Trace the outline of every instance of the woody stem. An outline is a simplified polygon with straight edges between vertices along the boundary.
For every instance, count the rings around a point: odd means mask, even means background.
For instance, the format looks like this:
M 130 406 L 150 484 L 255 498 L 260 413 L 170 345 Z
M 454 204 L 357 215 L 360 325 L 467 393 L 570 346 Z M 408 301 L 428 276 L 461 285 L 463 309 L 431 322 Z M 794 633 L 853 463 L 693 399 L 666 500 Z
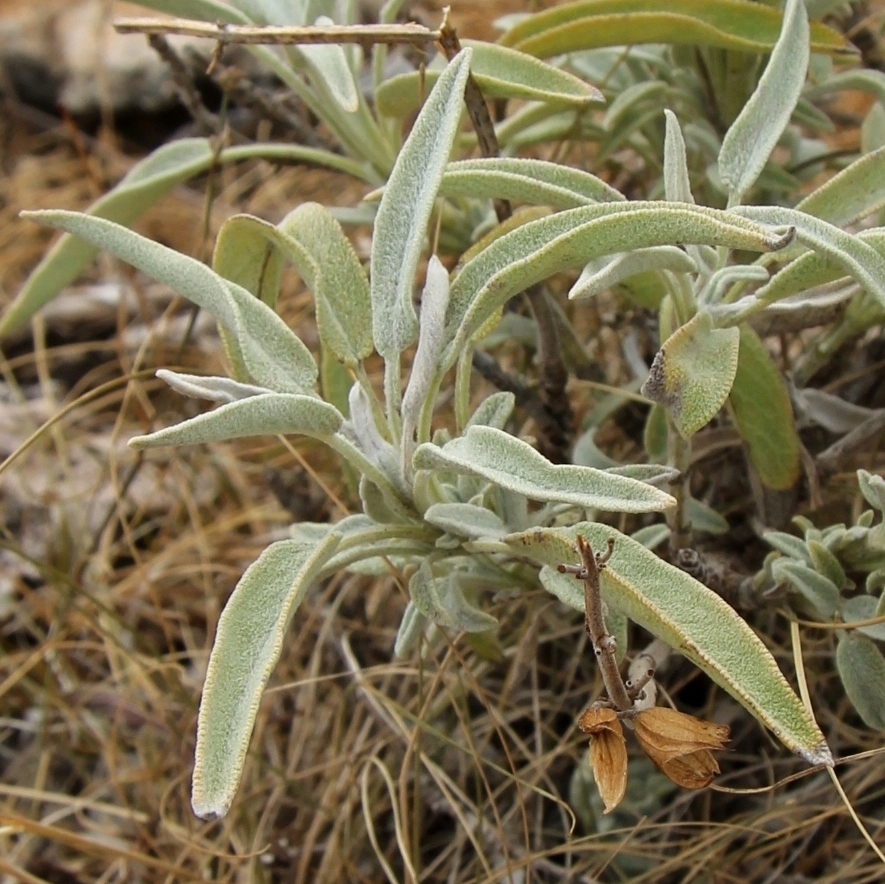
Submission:
M 618 710 L 623 711 L 631 709 L 633 704 L 619 670 L 616 658 L 616 641 L 606 628 L 603 614 L 600 583 L 600 573 L 613 552 L 615 539 L 609 538 L 607 550 L 599 555 L 594 553 L 589 543 L 583 537 L 577 536 L 577 545 L 583 566 L 578 576 L 583 580 L 585 589 L 585 628 L 591 640 L 607 693 Z

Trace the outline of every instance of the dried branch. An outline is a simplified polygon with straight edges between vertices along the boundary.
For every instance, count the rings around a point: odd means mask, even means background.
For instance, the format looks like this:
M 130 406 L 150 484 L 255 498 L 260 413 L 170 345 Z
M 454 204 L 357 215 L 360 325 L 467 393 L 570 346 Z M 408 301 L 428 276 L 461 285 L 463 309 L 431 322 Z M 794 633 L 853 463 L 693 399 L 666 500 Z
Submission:
M 363 45 L 382 44 L 410 44 L 421 45 L 438 41 L 441 33 L 414 23 L 391 25 L 316 26 L 294 27 L 230 25 L 223 23 L 215 24 L 195 20 L 185 19 L 122 18 L 115 22 L 115 29 L 122 34 L 138 33 L 163 35 L 174 34 L 214 40 L 222 44 L 264 44 L 281 45 L 346 43 Z

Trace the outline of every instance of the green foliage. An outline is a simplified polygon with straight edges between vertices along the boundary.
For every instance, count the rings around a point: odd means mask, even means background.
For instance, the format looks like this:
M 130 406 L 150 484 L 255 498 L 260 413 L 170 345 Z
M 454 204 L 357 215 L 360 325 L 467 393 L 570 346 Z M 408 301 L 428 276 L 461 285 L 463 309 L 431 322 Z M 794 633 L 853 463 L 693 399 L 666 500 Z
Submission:
M 767 532 L 764 537 L 778 552 L 767 557 L 764 569 L 755 576 L 756 587 L 764 592 L 782 584 L 790 590 L 792 603 L 801 613 L 824 621 L 858 625 L 840 632 L 836 656 L 836 666 L 849 697 L 866 725 L 880 729 L 885 728 L 885 658 L 876 642 L 885 641 L 885 623 L 880 622 L 885 610 L 885 479 L 859 469 L 858 478 L 862 494 L 873 510 L 866 510 L 852 527 L 839 524 L 818 529 L 806 519 L 796 518 L 796 523 L 805 530 L 803 539 L 781 532 Z M 865 576 L 864 586 L 861 590 L 848 575 Z
M 286 626 L 311 582 L 343 570 L 376 574 L 391 565 L 408 574 L 409 599 L 394 649 L 404 655 L 431 626 L 481 634 L 497 625 L 483 605 L 490 591 L 541 585 L 577 609 L 584 601 L 555 566 L 573 562 L 576 531 L 600 549 L 613 537 L 616 550 L 601 580 L 613 617 L 630 618 L 684 653 L 796 751 L 813 763 L 832 763 L 824 738 L 749 625 L 701 582 L 669 565 L 647 547 L 729 527 L 714 507 L 692 499 L 687 475 L 696 436 L 706 425 L 731 419 L 761 484 L 780 491 L 792 487 L 800 474 L 800 440 L 783 376 L 749 321 L 805 311 L 837 279 L 846 310 L 815 342 L 798 376 L 808 379 L 843 339 L 885 320 L 885 231 L 846 229 L 884 205 L 880 151 L 860 158 L 798 202 L 799 181 L 823 164 L 806 160 L 822 145 L 801 128 L 829 123 L 805 83 L 810 52 L 846 53 L 843 38 L 807 17 L 802 0 L 789 0 L 784 12 L 741 0 L 668 4 L 590 0 L 529 17 L 506 33 L 500 45 L 470 44 L 447 65 L 382 82 L 383 49 L 375 60 L 376 102 L 371 106 L 358 87 L 362 52 L 333 46 L 254 51 L 333 133 L 342 152 L 292 153 L 381 185 L 367 273 L 333 213 L 314 203 L 296 207 L 277 225 L 243 214 L 228 220 L 218 238 L 211 269 L 122 227 L 178 182 L 208 167 L 209 143 L 197 140 L 159 150 L 87 213 L 39 212 L 30 217 L 68 233 L 33 275 L 3 319 L 2 331 L 22 324 L 79 271 L 100 247 L 175 289 L 218 320 L 234 379 L 161 372 L 159 376 L 180 393 L 220 403 L 215 410 L 131 441 L 134 448 L 201 443 L 261 434 L 302 434 L 328 445 L 357 477 L 360 513 L 333 524 L 295 524 L 291 539 L 271 545 L 239 582 L 220 623 L 200 711 L 193 805 L 200 816 L 224 814 L 236 789 L 261 692 L 277 659 Z M 578 302 L 613 290 L 656 317 L 662 343 L 642 392 L 654 403 L 645 437 L 649 464 L 619 465 L 598 451 L 593 432 L 630 397 L 616 391 L 567 464 L 554 464 L 513 432 L 514 394 L 498 393 L 475 406 L 470 397 L 472 357 L 501 332 L 506 302 L 557 274 L 579 270 L 568 298 Z M 856 526 L 765 536 L 778 551 L 758 580 L 791 585 L 795 600 L 824 619 L 873 620 L 885 605 L 884 527 L 865 514 Z M 595 142 L 602 169 L 616 150 L 633 150 L 648 199 L 633 199 L 594 174 L 557 163 L 511 156 L 525 145 L 566 135 Z M 471 71 L 488 94 L 525 102 L 495 127 L 503 156 L 461 159 L 464 92 Z M 880 672 L 882 624 L 864 624 L 840 639 L 837 661 L 847 692 L 868 724 L 879 727 L 885 704 L 858 691 L 865 677 Z M 316 358 L 275 311 L 282 270 L 288 261 L 315 298 L 325 388 L 319 393 Z M 231 22 L 276 22 L 278 3 L 158 2 L 145 5 Z M 412 293 L 436 218 L 441 235 L 461 260 L 451 277 L 436 255 L 429 259 L 419 315 Z M 666 513 L 667 525 L 646 525 L 633 539 L 599 522 L 605 513 Z M 673 47 L 636 48 L 629 56 L 612 50 L 637 38 L 701 46 L 692 65 Z M 580 360 L 584 343 L 561 311 L 554 315 L 568 359 Z M 862 473 L 861 489 L 875 510 L 885 511 L 885 482 Z M 434 429 L 440 392 L 451 393 L 455 430 Z M 275 146 L 222 151 L 221 161 L 280 154 Z M 376 354 L 384 361 L 383 393 L 373 388 L 365 361 Z M 589 114 L 602 95 L 587 80 L 605 82 L 610 105 L 601 121 Z M 492 199 L 534 207 L 499 220 Z M 420 106 L 420 112 L 404 142 L 399 119 Z M 868 595 L 851 595 L 857 571 L 866 572 Z M 788 156 L 789 175 L 770 161 L 775 149 Z M 537 59 L 569 54 L 560 68 Z M 748 51 L 771 54 L 764 68 Z

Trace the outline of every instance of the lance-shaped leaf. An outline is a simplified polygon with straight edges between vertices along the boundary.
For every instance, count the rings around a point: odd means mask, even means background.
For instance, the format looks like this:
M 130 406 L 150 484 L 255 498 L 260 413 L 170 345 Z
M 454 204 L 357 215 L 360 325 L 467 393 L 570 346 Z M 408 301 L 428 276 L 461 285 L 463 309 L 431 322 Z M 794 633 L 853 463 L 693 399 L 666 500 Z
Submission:
M 153 433 L 132 438 L 128 445 L 136 449 L 209 443 L 259 435 L 280 434 L 300 434 L 327 440 L 343 423 L 343 417 L 334 407 L 315 397 L 291 394 L 265 393 L 225 404 L 214 410 Z
M 192 803 L 195 814 L 204 818 L 221 817 L 228 811 L 238 785 L 262 693 L 281 652 L 285 632 L 293 615 L 322 566 L 335 550 L 340 537 L 333 533 L 314 545 L 287 539 L 273 544 L 247 569 L 230 598 L 219 620 L 216 638 L 209 660 L 198 720 L 195 764 L 192 788 Z
M 584 80 L 541 61 L 531 55 L 492 43 L 463 40 L 462 45 L 472 51 L 471 71 L 484 95 L 488 97 L 545 103 L 554 106 L 571 106 L 581 108 L 604 100 L 602 93 Z M 436 82 L 439 72 L 432 70 L 396 75 L 380 85 L 376 95 L 376 107 L 381 115 L 401 118 L 410 114 L 418 107 L 424 94 Z
M 501 38 L 501 42 L 542 58 L 606 46 L 618 46 L 654 43 L 707 46 L 749 52 L 770 52 L 781 29 L 782 16 L 778 10 L 743 0 L 668 0 L 666 7 L 657 0 L 581 0 L 552 8 L 522 20 Z M 828 27 L 815 23 L 811 27 L 812 51 L 833 54 L 851 54 L 855 51 L 843 36 Z
M 337 43 L 299 46 L 299 51 L 313 70 L 314 77 L 323 83 L 326 89 L 346 113 L 355 113 L 359 107 L 359 87 L 354 78 L 343 47 Z M 315 20 L 316 27 L 327 27 L 336 23 L 328 16 L 322 15 Z
M 729 407 L 747 451 L 748 456 L 763 484 L 775 490 L 785 490 L 793 486 L 798 479 L 801 471 L 800 447 L 789 397 L 783 378 L 760 340 L 751 329 L 743 325 L 740 329 L 740 346 L 737 370 L 729 397 Z
M 615 537 L 614 553 L 601 574 L 601 586 L 604 600 L 691 660 L 768 727 L 791 749 L 813 764 L 833 764 L 832 755 L 814 719 L 784 678 L 771 654 L 746 623 L 721 597 L 687 574 L 663 561 L 639 543 L 602 524 L 583 523 L 568 529 L 537 529 L 504 538 L 513 551 L 549 567 L 549 579 L 577 582 L 574 577 L 553 572 L 558 565 L 578 562 L 573 540 L 579 532 L 597 552 L 605 549 L 609 539 Z
M 223 224 L 217 239 L 213 264 L 217 272 L 261 296 L 261 279 L 280 274 L 276 266 L 284 258 L 295 266 L 315 300 L 318 332 L 325 346 L 343 363 L 352 366 L 372 352 L 371 304 L 367 279 L 354 250 L 338 222 L 324 206 L 308 202 L 297 207 L 276 226 L 249 215 L 234 216 Z
M 272 161 L 317 164 L 329 167 L 361 179 L 365 178 L 367 170 L 364 165 L 330 151 L 296 145 L 262 144 L 237 146 L 218 153 L 207 139 L 196 138 L 179 140 L 163 146 L 133 167 L 115 187 L 89 207 L 86 213 L 128 225 L 177 185 L 205 171 L 215 163 L 225 163 L 254 158 L 265 158 Z M 75 280 L 96 254 L 96 247 L 74 236 L 67 235 L 60 238 L 36 267 L 0 321 L 0 337 L 15 330 L 26 322 L 64 287 Z
M 738 328 L 714 328 L 711 316 L 702 311 L 681 327 L 664 343 L 653 361 L 649 376 L 642 388 L 642 394 L 667 408 L 680 435 L 687 439 L 712 420 L 727 399 L 737 370 L 740 336 Z
M 206 399 L 221 403 L 227 403 L 273 392 L 265 388 L 238 382 L 228 378 L 209 376 L 199 376 L 159 369 L 156 373 L 157 377 L 162 380 L 178 393 L 194 398 Z
M 416 337 L 417 321 L 412 299 L 412 288 L 416 269 L 424 243 L 428 221 L 459 125 L 471 55 L 470 50 L 463 50 L 448 66 L 432 91 L 398 157 L 381 200 L 375 222 L 371 259 L 371 294 L 373 330 L 376 349 L 387 361 L 395 359 Z
M 691 191 L 687 164 L 685 143 L 677 117 L 671 110 L 665 109 L 664 169 L 663 173 L 665 192 L 667 200 L 694 204 L 695 201 Z
M 192 138 L 173 142 L 163 146 L 134 166 L 118 184 L 90 207 L 89 214 L 127 225 L 177 185 L 204 170 L 211 161 L 213 151 L 208 139 Z M 0 325 L 0 336 L 20 327 L 62 288 L 75 280 L 96 254 L 97 248 L 69 235 L 61 238 L 43 258 L 6 312 Z
M 109 221 L 75 212 L 57 211 L 41 211 L 24 214 L 40 223 L 65 230 L 116 256 L 171 288 L 209 312 L 230 331 L 241 353 L 243 363 L 255 381 L 269 389 L 292 393 L 306 392 L 315 384 L 318 372 L 310 352 L 273 310 L 241 287 L 224 279 L 200 262 Z
M 873 641 L 855 631 L 847 631 L 840 636 L 836 654 L 836 664 L 847 695 L 867 726 L 879 730 L 885 730 L 885 659 L 879 649 Z
M 840 266 L 875 297 L 880 304 L 885 305 L 885 257 L 862 237 L 850 234 L 833 225 L 798 210 L 765 206 L 740 206 L 733 209 L 729 213 L 753 219 L 761 223 L 774 224 L 788 224 L 796 229 L 796 237 L 799 242 Z
M 428 619 L 440 626 L 466 632 L 480 632 L 493 628 L 498 624 L 496 619 L 467 601 L 459 581 L 459 573 L 455 571 L 442 575 L 435 575 L 426 558 L 410 580 L 409 591 L 411 599 L 418 611 Z
M 806 197 L 797 205 L 796 209 L 840 227 L 846 227 L 869 215 L 882 210 L 885 205 L 885 146 L 861 157 L 826 182 Z
M 753 93 L 724 137 L 718 161 L 719 175 L 729 189 L 730 204 L 738 203 L 756 181 L 789 121 L 804 85 L 809 59 L 809 26 L 803 0 L 787 0 L 784 11 L 783 27 L 768 63 Z
M 482 538 L 501 539 L 507 532 L 507 527 L 497 514 L 486 508 L 467 503 L 440 503 L 430 506 L 424 513 L 424 520 L 436 527 L 454 535 L 473 539 Z
M 568 296 L 570 300 L 589 298 L 612 288 L 625 280 L 637 275 L 654 271 L 669 270 L 678 273 L 690 273 L 697 272 L 697 266 L 690 256 L 676 246 L 657 246 L 614 255 L 587 265 L 582 271 L 578 279 L 569 291 Z
M 568 210 L 527 223 L 494 240 L 465 264 L 452 284 L 447 322 L 454 336 L 443 360 L 444 365 L 451 366 L 468 341 L 493 318 L 511 296 L 557 272 L 584 266 L 588 262 L 604 255 L 655 246 L 689 243 L 715 245 L 764 252 L 781 249 L 792 240 L 792 230 L 767 228 L 756 224 L 734 223 L 738 217 L 732 213 L 664 201 L 597 204 Z
M 623 195 L 596 176 L 582 170 L 559 164 L 536 159 L 501 157 L 487 157 L 449 163 L 439 191 L 443 196 L 503 199 L 534 205 L 546 205 L 556 209 L 564 209 L 601 202 L 624 202 Z
M 772 563 L 772 574 L 777 582 L 789 582 L 823 619 L 829 620 L 839 606 L 840 596 L 838 588 L 831 580 L 800 562 L 786 558 L 779 558 Z
M 592 468 L 573 465 L 554 465 L 528 444 L 494 427 L 471 426 L 465 434 L 441 447 L 431 444 L 420 445 L 414 454 L 413 463 L 416 469 L 447 470 L 460 474 L 480 477 L 501 487 L 534 500 L 566 503 L 585 508 L 627 512 L 661 511 L 674 505 L 675 501 L 669 494 L 639 481 Z
M 450 291 L 448 271 L 434 254 L 428 262 L 426 282 L 422 296 L 419 341 L 412 364 L 409 380 L 403 397 L 401 409 L 404 445 L 412 442 L 422 409 L 431 404 L 427 401 L 433 378 L 444 341 L 445 315 Z

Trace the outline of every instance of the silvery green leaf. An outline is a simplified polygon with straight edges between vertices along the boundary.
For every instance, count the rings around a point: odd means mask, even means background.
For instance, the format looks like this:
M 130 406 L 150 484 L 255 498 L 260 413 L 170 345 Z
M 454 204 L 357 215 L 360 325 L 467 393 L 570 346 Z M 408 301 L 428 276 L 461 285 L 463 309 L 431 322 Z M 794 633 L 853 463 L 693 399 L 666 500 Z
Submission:
M 124 224 L 129 224 L 147 208 L 181 182 L 204 170 L 211 161 L 213 150 L 207 138 L 185 138 L 162 146 L 132 167 L 120 182 L 87 210 L 91 214 Z M 95 255 L 96 249 L 69 235 L 61 238 L 43 257 L 11 304 L 5 309 L 0 328 L 0 337 L 21 326 L 65 286 L 74 281 Z
M 355 113 L 359 107 L 359 88 L 355 80 L 343 48 L 340 44 L 327 44 L 305 45 L 299 47 L 301 54 L 313 70 L 314 77 L 324 83 L 327 91 L 337 102 L 343 110 L 349 113 Z M 316 27 L 327 27 L 335 23 L 327 16 L 318 16 L 315 23 Z
M 685 144 L 678 119 L 672 111 L 664 109 L 666 129 L 665 130 L 663 176 L 666 200 L 687 203 L 695 204 L 691 190 L 687 165 Z
M 462 537 L 475 539 L 482 538 L 500 539 L 508 532 L 508 528 L 496 514 L 487 508 L 467 503 L 442 503 L 433 505 L 426 510 L 423 515 L 425 521 L 444 531 Z
M 334 407 L 315 397 L 291 394 L 264 393 L 222 405 L 214 410 L 150 434 L 135 437 L 129 441 L 129 446 L 138 450 L 155 447 L 200 444 L 253 436 L 273 434 L 303 434 L 327 441 L 340 426 L 344 418 Z
M 428 262 L 426 282 L 422 297 L 418 346 L 413 360 L 409 380 L 401 404 L 403 443 L 410 443 L 414 437 L 414 432 L 418 425 L 420 412 L 425 405 L 432 380 L 438 368 L 438 359 L 444 343 L 445 318 L 449 296 L 449 273 L 434 254 Z
M 394 647 L 394 656 L 401 659 L 412 650 L 422 635 L 428 619 L 422 614 L 413 601 L 410 600 L 404 612 L 397 634 Z
M 244 364 L 255 381 L 269 389 L 285 393 L 303 393 L 313 388 L 317 377 L 317 368 L 309 351 L 274 311 L 243 288 L 225 280 L 202 263 L 107 220 L 78 213 L 55 210 L 27 213 L 27 217 L 76 235 L 111 253 L 173 289 L 210 313 L 231 332 L 240 350 Z
M 634 83 L 620 91 L 608 106 L 602 121 L 603 128 L 609 132 L 613 132 L 625 121 L 629 124 L 637 119 L 642 111 L 649 107 L 655 107 L 655 113 L 659 113 L 659 109 L 666 98 L 669 86 L 661 80 L 645 80 L 641 82 Z
M 862 469 L 857 470 L 857 476 L 861 492 L 868 503 L 873 507 L 883 513 L 885 513 L 885 478 Z
M 585 299 L 611 289 L 623 280 L 638 274 L 656 270 L 668 270 L 679 273 L 696 273 L 698 269 L 693 259 L 681 249 L 674 246 L 659 246 L 647 248 L 641 248 L 628 252 L 613 255 L 590 263 L 582 271 L 578 279 L 569 291 L 568 296 L 570 300 Z
M 571 465 L 554 465 L 526 443 L 500 430 L 491 427 L 473 426 L 462 436 L 441 447 L 431 444 L 420 445 L 414 455 L 413 464 L 416 469 L 440 469 L 483 478 L 503 488 L 534 500 L 564 503 L 586 508 L 628 512 L 661 511 L 674 505 L 675 501 L 670 495 L 644 483 L 590 468 Z
M 718 161 L 719 174 L 729 189 L 729 203 L 733 205 L 739 202 L 756 181 L 788 123 L 804 86 L 810 51 L 810 35 L 807 15 L 802 0 L 786 0 L 782 29 L 766 67 L 752 95 L 724 137 Z
M 824 81 L 810 86 L 805 90 L 806 98 L 817 99 L 835 92 L 843 91 L 863 91 L 874 95 L 880 104 L 885 104 L 885 74 L 880 70 L 868 69 L 850 69 L 833 74 Z
M 366 392 L 360 384 L 354 384 L 351 388 L 348 399 L 349 403 L 350 419 L 345 426 L 353 435 L 359 448 L 369 461 L 381 469 L 385 476 L 398 488 L 403 488 L 403 480 L 396 449 L 379 431 L 372 405 Z
M 276 226 L 250 215 L 235 215 L 223 224 L 216 241 L 213 268 L 227 279 L 237 282 L 274 307 L 283 258 L 291 261 L 314 296 L 318 329 L 323 343 L 343 363 L 353 366 L 372 351 L 371 307 L 366 276 L 352 247 L 337 222 L 326 208 L 316 203 L 304 203 L 291 212 Z
M 373 522 L 380 524 L 391 524 L 395 525 L 414 520 L 414 514 L 391 495 L 385 495 L 378 486 L 363 474 L 359 482 L 359 494 L 362 510 Z
M 544 589 L 549 592 L 561 602 L 571 608 L 583 613 L 585 609 L 585 602 L 583 585 L 571 575 L 559 573 L 554 566 L 544 565 L 539 572 L 539 580 Z
M 612 466 L 605 471 L 610 474 L 622 476 L 646 483 L 659 486 L 676 481 L 679 475 L 679 471 L 669 466 L 658 464 L 627 464 L 629 465 Z
M 704 289 L 698 296 L 699 302 L 709 305 L 718 303 L 729 288 L 738 282 L 761 283 L 768 281 L 769 275 L 767 268 L 754 264 L 737 264 L 720 268 L 711 275 Z M 721 325 L 721 313 L 716 313 L 717 323 Z
M 776 581 L 790 583 L 795 589 L 819 614 L 825 620 L 831 619 L 840 602 L 839 588 L 829 579 L 806 565 L 789 558 L 778 558 L 772 564 L 772 573 Z
M 836 395 L 814 388 L 792 388 L 791 394 L 798 411 L 807 419 L 833 433 L 846 434 L 874 415 L 877 410 L 856 405 Z
M 704 532 L 715 535 L 722 535 L 727 533 L 730 529 L 728 521 L 714 509 L 692 496 L 688 501 L 687 508 L 688 517 L 695 532 Z
M 409 584 L 410 596 L 416 607 L 425 617 L 440 626 L 466 632 L 479 632 L 494 628 L 497 624 L 497 620 L 468 602 L 459 583 L 457 570 L 441 576 L 434 575 L 430 565 L 424 559 L 419 569 L 412 577 Z
M 808 539 L 806 545 L 815 569 L 821 574 L 825 576 L 841 591 L 853 587 L 838 559 L 822 542 L 814 539 Z
M 474 53 L 470 67 L 479 87 L 487 98 L 504 98 L 540 104 L 554 110 L 569 108 L 573 114 L 604 100 L 600 91 L 584 80 L 528 54 L 489 42 L 464 39 L 462 45 Z M 376 93 L 376 107 L 380 115 L 404 118 L 412 113 L 440 74 L 432 63 L 426 70 L 394 76 L 380 85 Z
M 739 431 L 749 459 L 763 485 L 776 490 L 786 490 L 794 485 L 801 475 L 800 445 L 788 392 L 782 373 L 757 335 L 746 324 L 739 326 L 740 344 L 737 369 L 728 402 L 732 417 Z
M 651 367 L 649 376 L 641 388 L 643 395 L 667 408 L 680 435 L 686 440 L 712 420 L 728 398 L 737 371 L 740 342 L 740 334 L 737 328 L 714 328 L 711 315 L 702 311 L 671 335 L 661 347 Z
M 164 369 L 158 369 L 155 375 L 177 392 L 188 397 L 206 399 L 222 403 L 232 402 L 258 395 L 272 393 L 267 388 L 241 383 L 228 378 L 209 376 L 199 376 L 171 371 Z
M 441 194 L 448 197 L 460 197 L 506 199 L 530 205 L 547 205 L 557 210 L 601 202 L 624 201 L 623 195 L 595 175 L 563 164 L 528 158 L 498 157 L 486 157 L 452 162 L 447 166 L 440 189 Z
M 687 657 L 765 724 L 791 749 L 813 764 L 833 765 L 832 753 L 811 714 L 790 687 L 767 648 L 749 626 L 722 598 L 686 573 L 665 562 L 638 543 L 606 525 L 585 522 L 568 529 L 535 529 L 506 537 L 505 542 L 514 551 L 552 569 L 561 564 L 578 563 L 574 542 L 579 532 L 597 552 L 605 550 L 610 537 L 615 539 L 614 551 L 601 574 L 601 587 L 604 601 Z
M 766 531 L 762 536 L 765 541 L 776 550 L 787 556 L 800 562 L 803 562 L 810 567 L 812 564 L 811 559 L 804 541 L 794 536 L 784 532 L 774 531 Z
M 787 245 L 793 237 L 792 229 L 774 229 L 747 222 L 730 212 L 662 201 L 609 203 L 568 210 L 526 223 L 496 239 L 466 262 L 452 283 L 447 323 L 456 332 L 443 360 L 443 365 L 453 365 L 467 342 L 488 324 L 511 296 L 555 273 L 584 266 L 588 261 L 610 254 L 641 248 L 678 243 L 703 243 L 755 251 L 775 251 Z
M 836 664 L 847 695 L 862 719 L 867 726 L 877 730 L 885 730 L 885 659 L 877 646 L 868 638 L 855 631 L 848 631 L 841 634 L 836 653 Z
M 861 126 L 861 153 L 868 154 L 885 146 L 885 109 L 882 104 L 876 102 L 868 111 Z
M 217 634 L 209 660 L 198 720 L 192 799 L 193 811 L 202 818 L 223 817 L 228 810 L 238 785 L 261 696 L 282 649 L 285 632 L 292 617 L 318 572 L 334 550 L 340 538 L 334 533 L 318 544 L 303 544 L 289 539 L 274 543 L 247 569 L 227 603 L 219 620 Z
M 796 209 L 821 219 L 838 227 L 847 227 L 885 207 L 885 146 L 856 160 L 799 202 Z
M 786 224 L 795 228 L 799 242 L 835 262 L 862 285 L 876 298 L 881 305 L 885 305 L 885 257 L 862 238 L 843 231 L 832 225 L 797 210 L 764 206 L 739 206 L 730 211 L 735 214 L 769 224 Z M 762 292 L 757 292 L 757 296 L 763 297 Z
M 671 532 L 669 527 L 665 524 L 661 524 L 651 525 L 637 530 L 630 535 L 632 539 L 640 543 L 647 549 L 654 550 L 669 539 Z
M 459 125 L 463 103 L 463 95 L 472 52 L 465 49 L 455 57 L 440 77 L 421 111 L 393 167 L 377 213 L 372 245 L 370 290 L 373 313 L 373 336 L 377 351 L 387 360 L 397 360 L 400 354 L 415 338 L 417 322 L 412 300 L 412 287 L 418 262 L 424 243 L 427 225 Z
M 479 405 L 471 416 L 466 426 L 490 426 L 500 430 L 503 430 L 512 413 L 515 406 L 515 395 L 509 392 L 497 392 L 489 396 Z
M 847 624 L 854 622 L 870 620 L 882 616 L 884 612 L 880 610 L 881 605 L 876 598 L 870 595 L 859 595 L 854 597 L 841 600 L 840 611 L 843 621 Z M 879 641 L 885 641 L 885 622 L 868 626 L 858 627 L 857 631 Z

